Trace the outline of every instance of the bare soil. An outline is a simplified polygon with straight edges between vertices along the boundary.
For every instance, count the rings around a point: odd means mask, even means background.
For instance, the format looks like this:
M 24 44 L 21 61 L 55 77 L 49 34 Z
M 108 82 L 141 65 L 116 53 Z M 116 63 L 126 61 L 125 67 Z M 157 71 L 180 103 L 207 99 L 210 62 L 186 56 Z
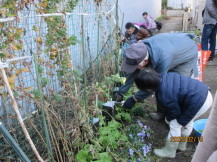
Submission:
M 153 136 L 154 136 L 152 141 L 151 141 L 153 145 L 153 149 L 157 148 L 161 148 L 164 147 L 165 143 L 165 140 L 167 136 L 169 131 L 169 126 L 163 121 L 165 120 L 157 121 L 153 121 L 148 117 L 146 118 L 139 118 L 142 123 L 150 127 L 154 132 Z M 187 150 L 183 152 L 177 151 L 176 156 L 174 159 L 166 158 L 162 158 L 158 161 L 161 162 L 190 162 L 195 151 L 195 149 L 198 143 L 196 142 L 191 142 L 193 143 L 188 143 L 188 145 Z M 191 137 L 192 137 L 196 136 L 192 133 Z

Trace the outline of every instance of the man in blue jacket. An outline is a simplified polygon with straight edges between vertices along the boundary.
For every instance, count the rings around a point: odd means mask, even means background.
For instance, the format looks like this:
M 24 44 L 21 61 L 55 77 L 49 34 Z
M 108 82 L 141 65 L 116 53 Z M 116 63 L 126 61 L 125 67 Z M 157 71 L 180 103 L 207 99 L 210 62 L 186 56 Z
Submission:
M 142 68 L 149 66 L 153 68 L 160 74 L 164 74 L 168 72 L 168 71 L 172 72 L 176 72 L 182 75 L 189 76 L 193 75 L 193 68 L 195 73 L 196 69 L 197 55 L 198 51 L 196 43 L 192 40 L 193 36 L 192 34 L 180 33 L 162 33 L 146 39 L 141 42 L 132 44 L 127 48 L 125 53 L 126 55 L 122 63 L 122 69 L 126 74 L 126 80 L 125 84 L 120 87 L 119 91 L 114 93 L 113 100 L 121 101 L 123 96 L 130 88 L 134 83 L 135 77 Z M 153 93 L 146 91 L 144 92 L 139 90 L 136 94 L 126 100 L 123 107 L 127 109 L 131 109 L 137 101 L 142 101 Z M 163 118 L 163 114 L 160 109 L 159 112 L 150 114 L 151 118 L 157 120 Z
M 210 92 L 205 84 L 197 80 L 188 77 L 182 76 L 176 73 L 168 73 L 161 76 L 155 71 L 151 69 L 146 68 L 141 70 L 135 79 L 135 82 L 138 88 L 143 91 L 151 91 L 155 92 L 157 102 L 159 102 L 165 109 L 166 114 L 166 118 L 169 123 L 170 130 L 168 134 L 165 147 L 161 149 L 155 149 L 154 152 L 157 156 L 164 157 L 174 158 L 176 155 L 176 150 L 185 151 L 186 149 L 187 141 L 191 138 L 188 138 L 191 133 L 193 128 L 193 124 L 194 120 L 206 112 L 212 105 L 213 100 Z M 196 140 L 192 140 L 193 143 Z

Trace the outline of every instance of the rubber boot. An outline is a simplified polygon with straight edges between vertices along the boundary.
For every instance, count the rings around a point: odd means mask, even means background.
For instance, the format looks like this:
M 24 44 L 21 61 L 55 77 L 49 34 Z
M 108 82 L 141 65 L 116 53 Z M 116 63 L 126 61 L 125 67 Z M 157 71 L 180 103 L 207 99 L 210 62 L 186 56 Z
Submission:
M 152 120 L 160 120 L 164 118 L 165 116 L 165 114 L 163 113 L 150 113 L 149 115 Z
M 154 154 L 160 157 L 171 158 L 175 158 L 176 156 L 176 151 L 178 147 L 179 143 L 180 142 L 170 142 L 170 141 L 168 138 L 166 141 L 165 147 L 161 149 L 154 149 Z
M 184 141 L 184 138 L 186 142 L 180 142 L 178 148 L 179 151 L 183 151 L 187 150 L 187 143 L 189 134 L 185 132 L 186 133 L 182 132 L 182 135 L 181 135 Z
M 180 142 L 178 146 L 178 150 L 181 151 L 186 151 L 187 147 L 187 142 Z
M 187 147 L 187 140 L 188 136 L 182 136 L 182 138 L 186 139 L 186 142 L 179 142 L 178 149 L 180 151 L 186 151 Z

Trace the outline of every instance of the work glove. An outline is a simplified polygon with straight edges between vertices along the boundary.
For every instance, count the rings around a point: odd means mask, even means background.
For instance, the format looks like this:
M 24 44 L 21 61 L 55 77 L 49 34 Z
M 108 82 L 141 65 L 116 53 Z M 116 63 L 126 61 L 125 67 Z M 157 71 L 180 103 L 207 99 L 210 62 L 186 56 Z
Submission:
M 119 102 L 123 101 L 123 96 L 119 91 L 115 91 L 114 93 L 113 91 L 113 95 L 112 100 L 115 101 Z
M 128 109 L 132 109 L 132 108 L 135 104 L 136 102 L 133 96 L 129 98 L 124 102 L 123 108 Z

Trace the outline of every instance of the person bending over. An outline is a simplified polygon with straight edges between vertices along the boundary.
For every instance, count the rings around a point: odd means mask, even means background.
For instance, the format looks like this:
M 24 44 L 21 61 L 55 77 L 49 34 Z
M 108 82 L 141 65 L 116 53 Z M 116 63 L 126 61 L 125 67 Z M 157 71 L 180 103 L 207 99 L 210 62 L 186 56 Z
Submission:
M 186 150 L 187 142 L 188 138 L 192 131 L 193 127 L 193 123 L 195 119 L 199 117 L 207 111 L 212 105 L 213 99 L 211 94 L 207 85 L 197 80 L 184 76 L 182 76 L 176 73 L 167 73 L 160 76 L 157 72 L 152 69 L 145 68 L 141 70 L 138 74 L 135 79 L 135 84 L 140 90 L 145 91 L 155 92 L 156 100 L 165 108 L 166 116 L 166 120 L 169 121 L 169 127 L 170 129 L 166 141 L 165 147 L 161 149 L 154 149 L 155 154 L 160 157 L 174 158 L 176 155 L 176 150 L 184 151 Z
M 125 38 L 127 42 L 128 40 L 129 44 L 131 44 L 137 42 L 136 37 L 137 32 L 138 34 L 138 27 L 134 26 L 134 24 L 130 22 L 128 22 L 125 26 L 126 31 L 125 34 Z
M 182 75 L 191 77 L 194 71 L 195 76 L 198 74 L 196 69 L 198 49 L 196 43 L 192 40 L 193 36 L 192 34 L 180 33 L 161 33 L 146 39 L 141 42 L 135 43 L 129 46 L 126 50 L 124 59 L 122 63 L 122 69 L 126 74 L 126 82 L 119 89 L 119 91 L 114 92 L 113 97 L 114 101 L 123 101 L 123 95 L 126 94 L 129 89 L 133 86 L 136 74 L 143 68 L 149 66 L 156 70 L 160 74 L 164 74 L 168 72 L 168 71 L 172 72 L 176 72 Z M 147 91 L 146 92 L 142 91 L 139 91 L 131 97 L 126 100 L 123 107 L 127 109 L 131 109 L 136 102 L 142 101 L 152 94 L 151 92 Z M 151 119 L 158 120 L 164 117 L 164 113 L 161 111 L 161 107 L 159 104 L 158 109 L 158 113 L 150 113 Z
M 153 18 L 149 15 L 148 14 L 147 12 L 144 12 L 142 15 L 144 19 L 146 24 L 148 24 L 146 26 L 148 30 L 150 30 L 153 35 L 156 34 L 157 28 L 157 26 Z
M 146 29 L 142 28 L 139 28 L 137 33 L 136 36 L 136 40 L 139 41 L 146 39 L 152 36 L 150 34 Z

